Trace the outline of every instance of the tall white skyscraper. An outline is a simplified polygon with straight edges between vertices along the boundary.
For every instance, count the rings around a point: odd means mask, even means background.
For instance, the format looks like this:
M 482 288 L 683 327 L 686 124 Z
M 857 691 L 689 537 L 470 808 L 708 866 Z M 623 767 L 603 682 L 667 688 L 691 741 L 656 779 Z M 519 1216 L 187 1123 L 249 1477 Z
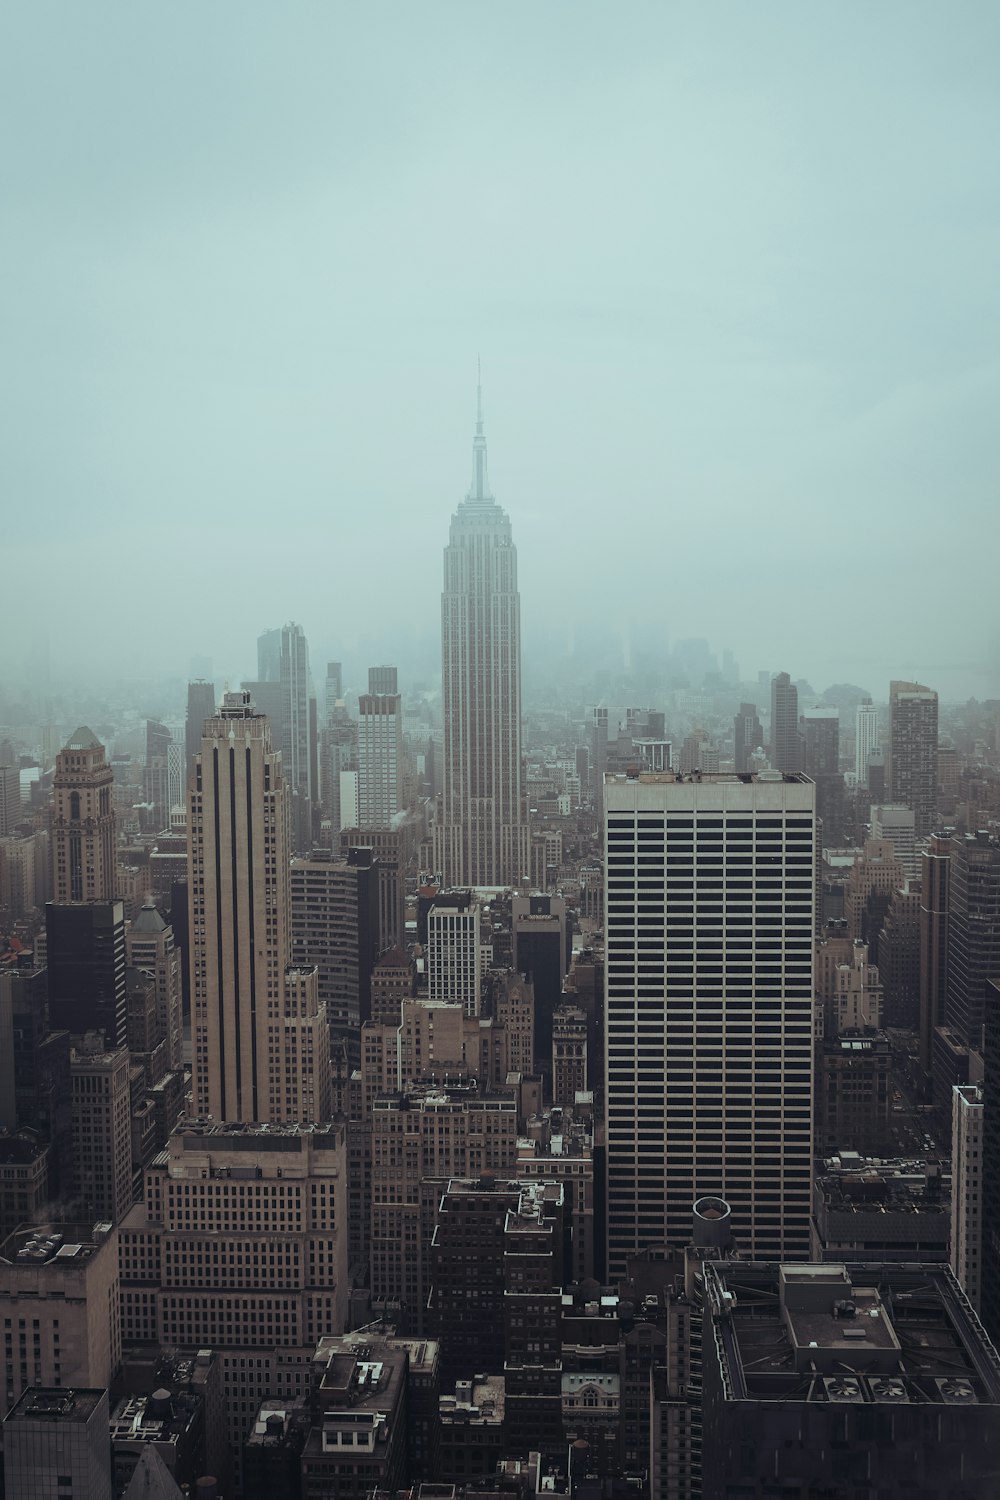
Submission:
M 442 814 L 434 835 L 435 863 L 447 886 L 507 886 L 530 877 L 530 845 L 525 781 L 521 750 L 520 618 L 516 555 L 509 518 L 490 493 L 480 385 L 471 490 L 454 515 L 445 552 L 442 603 L 442 683 L 444 734 Z
M 868 786 L 868 756 L 877 749 L 879 742 L 878 720 L 877 711 L 869 698 L 856 706 L 855 729 L 855 771 L 858 785 L 864 787 Z
M 360 696 L 359 707 L 357 754 L 357 810 L 358 826 L 365 828 L 384 828 L 390 826 L 400 810 L 403 749 L 401 696 L 397 693 L 387 694 L 371 692 Z
M 744 1255 L 795 1260 L 809 1255 L 813 1081 L 813 915 L 815 860 L 815 787 L 802 775 L 762 772 L 747 780 L 729 773 L 684 777 L 668 773 L 606 776 L 604 789 L 606 844 L 606 994 L 608 1277 L 623 1275 L 627 1254 L 658 1241 L 681 1247 L 690 1239 L 691 1202 L 707 1194 L 719 1194 L 732 1205 L 734 1232 Z
M 217 715 L 206 721 L 189 793 L 189 931 L 193 1036 L 193 1093 L 195 1114 L 221 1121 L 314 1121 L 328 1118 L 330 1079 L 325 1008 L 319 1004 L 316 969 L 290 967 L 290 891 L 288 801 L 280 753 L 272 749 L 269 720 L 255 711 L 248 691 L 226 693 Z

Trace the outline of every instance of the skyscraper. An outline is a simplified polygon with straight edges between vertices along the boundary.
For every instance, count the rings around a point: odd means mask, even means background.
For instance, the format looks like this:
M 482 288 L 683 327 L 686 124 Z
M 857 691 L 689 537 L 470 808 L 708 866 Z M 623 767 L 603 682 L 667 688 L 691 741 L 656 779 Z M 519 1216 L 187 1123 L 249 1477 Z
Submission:
M 800 767 L 816 784 L 816 812 L 822 827 L 823 844 L 827 846 L 839 844 L 843 831 L 844 780 L 839 770 L 839 714 L 836 708 L 817 705 L 805 709 L 800 721 L 801 762 Z
M 242 684 L 251 693 L 258 708 L 270 717 L 275 745 L 282 752 L 283 776 L 292 798 L 292 842 L 295 849 L 304 853 L 310 848 L 312 805 L 317 795 L 314 777 L 316 762 L 312 742 L 311 684 L 307 641 L 301 625 L 290 623 L 280 628 L 266 631 L 258 639 L 258 682 Z
M 750 758 L 754 750 L 763 745 L 763 732 L 755 704 L 746 702 L 742 702 L 734 721 L 734 760 L 736 773 L 747 773 L 750 769 Z
M 287 807 L 281 756 L 272 749 L 269 721 L 255 711 L 247 691 L 226 693 L 217 715 L 208 721 L 190 790 L 188 875 L 193 1037 L 194 1113 L 221 1121 L 308 1121 L 326 1118 L 329 1099 L 329 1075 L 325 1009 L 318 1002 L 316 968 L 290 968 L 290 891 Z
M 214 683 L 202 680 L 188 682 L 187 695 L 187 707 L 185 729 L 185 762 L 182 794 L 186 801 L 188 779 L 191 775 L 193 758 L 200 751 L 204 721 L 215 713 L 216 704 Z
M 471 489 L 453 517 L 444 560 L 444 588 L 442 596 L 442 683 L 444 734 L 444 785 L 441 814 L 434 833 L 435 866 L 448 886 L 505 886 L 528 877 L 530 855 L 526 791 L 521 751 L 520 615 L 516 560 L 509 518 L 490 493 L 480 385 Z
M 690 1234 L 690 1202 L 708 1193 L 721 1193 L 732 1206 L 734 1231 L 749 1256 L 805 1258 L 809 1251 L 813 1084 L 812 994 L 815 843 L 814 787 L 807 779 L 764 772 L 747 781 L 726 773 L 689 780 L 669 773 L 606 777 L 606 1002 L 608 1275 L 623 1275 L 627 1255 L 654 1242 L 683 1247 Z
M 783 772 L 794 773 L 802 769 L 802 741 L 799 733 L 798 692 L 787 672 L 780 672 L 772 681 L 771 690 L 770 758 L 773 767 Z
M 90 729 L 82 725 L 57 756 L 53 786 L 54 798 L 52 826 L 53 901 L 58 902 L 83 901 L 113 901 L 115 893 L 115 817 L 112 800 L 113 772 L 102 745 Z
M 358 800 L 357 823 L 360 828 L 388 828 L 401 810 L 402 762 L 403 758 L 401 698 L 398 693 L 386 694 L 370 692 L 360 696 L 357 749 Z
M 869 697 L 857 705 L 855 717 L 855 772 L 858 786 L 868 787 L 868 767 L 869 757 L 878 747 L 879 737 L 877 712 Z
M 920 840 L 934 831 L 937 799 L 938 698 L 936 692 L 918 683 L 891 681 L 890 686 L 889 770 L 890 782 L 890 802 L 911 808 L 915 815 L 915 835 Z

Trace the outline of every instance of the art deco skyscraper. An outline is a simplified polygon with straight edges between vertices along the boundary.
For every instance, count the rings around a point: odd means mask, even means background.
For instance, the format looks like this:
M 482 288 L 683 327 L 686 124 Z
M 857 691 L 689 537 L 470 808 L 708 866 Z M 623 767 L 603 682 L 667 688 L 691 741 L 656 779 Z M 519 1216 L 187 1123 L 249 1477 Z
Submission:
M 442 813 L 434 834 L 435 863 L 447 886 L 506 886 L 529 878 L 530 846 L 524 772 L 521 753 L 520 616 L 516 555 L 509 518 L 490 493 L 480 385 L 471 490 L 454 515 L 445 552 L 442 603 L 442 682 L 444 733 Z
M 112 794 L 113 774 L 103 746 L 88 727 L 79 728 L 56 757 L 52 827 L 53 900 L 58 903 L 73 901 L 114 901 L 115 892 L 115 817 Z
M 328 1040 L 325 1007 L 319 1005 L 316 968 L 290 968 L 290 892 L 288 802 L 280 753 L 272 748 L 269 720 L 255 711 L 248 691 L 226 693 L 217 715 L 207 721 L 189 793 L 189 932 L 193 1033 L 194 1113 L 221 1121 L 315 1121 L 327 1118 L 329 1102 Z
M 606 776 L 606 1038 L 608 1274 L 623 1275 L 627 1255 L 654 1243 L 683 1247 L 690 1236 L 690 1203 L 706 1194 L 719 1193 L 730 1203 L 739 1246 L 750 1257 L 804 1259 L 809 1255 L 813 1085 L 813 911 L 815 860 L 815 788 L 807 778 L 770 771 L 746 778 L 727 773 L 687 778 L 664 772 Z

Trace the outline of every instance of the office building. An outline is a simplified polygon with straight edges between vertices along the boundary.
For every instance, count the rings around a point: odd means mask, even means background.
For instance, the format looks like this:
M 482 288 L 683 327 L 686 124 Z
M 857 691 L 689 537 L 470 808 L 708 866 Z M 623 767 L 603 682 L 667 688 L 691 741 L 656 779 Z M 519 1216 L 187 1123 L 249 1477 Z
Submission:
M 948 894 L 946 1023 L 968 1045 L 978 1049 L 981 1041 L 987 980 L 1000 974 L 1000 840 L 981 830 L 975 834 L 959 834 L 951 838 Z
M 255 712 L 248 692 L 226 693 L 218 714 L 207 721 L 190 789 L 189 880 L 194 1114 L 220 1121 L 308 1121 L 328 1118 L 329 1090 L 327 1020 L 319 999 L 316 969 L 291 966 L 288 811 L 281 756 L 272 749 L 268 719 Z
M 697 780 L 666 775 L 614 776 L 606 779 L 606 1002 L 608 1270 L 623 1275 L 627 1255 L 655 1242 L 682 1247 L 689 1235 L 691 1203 L 709 1191 L 721 1192 L 731 1205 L 735 1232 L 749 1254 L 805 1255 L 808 1251 L 813 1099 L 813 900 L 815 869 L 815 788 L 802 777 L 765 772 L 748 780 L 731 773 Z
M 19 768 L 12 764 L 0 764 L 0 838 L 12 834 L 21 817 L 20 774 Z
M 112 796 L 113 772 L 102 745 L 90 729 L 82 725 L 56 757 L 51 828 L 53 877 L 52 894 L 55 903 L 114 901 L 116 827 Z
M 324 720 L 328 723 L 332 715 L 333 710 L 337 703 L 343 699 L 343 669 L 341 661 L 328 661 L 327 666 L 324 693 Z
M 990 1337 L 996 1344 L 1000 1337 L 1000 978 L 986 980 L 982 1099 L 983 1103 L 980 1315 Z
M 372 970 L 371 983 L 371 1018 L 374 1023 L 399 1026 L 402 1004 L 413 997 L 416 991 L 416 964 L 399 945 L 395 945 L 381 952 Z
M 79 1037 L 90 1031 L 101 1031 L 109 1049 L 124 1045 L 126 1038 L 126 955 L 124 906 L 121 901 L 97 900 L 45 904 L 49 1013 L 50 1025 Z
M 536 1066 L 548 1074 L 551 1060 L 553 1015 L 561 1001 L 564 981 L 569 963 L 571 944 L 564 896 L 533 893 L 529 895 L 514 894 L 511 899 L 511 915 L 513 950 L 513 967 L 532 981 L 534 988 L 535 1023 L 534 1049 Z
M 396 666 L 386 665 L 368 667 L 368 691 L 369 695 L 388 696 L 398 696 L 398 672 Z
M 894 681 L 890 683 L 889 728 L 889 754 L 890 800 L 893 804 L 906 806 L 914 812 L 916 837 L 923 840 L 934 831 L 937 810 L 938 694 L 919 683 Z
M 158 831 L 168 826 L 170 809 L 173 804 L 171 793 L 177 789 L 171 785 L 173 765 L 170 750 L 172 743 L 171 731 L 166 725 L 154 720 L 146 720 L 146 752 L 143 773 L 143 801 L 148 805 L 150 826 L 153 831 Z
M 294 962 L 317 968 L 319 998 L 324 1007 L 331 1038 L 350 1044 L 352 1060 L 356 1065 L 359 1027 L 370 1015 L 372 969 L 378 952 L 379 910 L 379 870 L 370 848 L 350 848 L 345 859 L 294 859 L 291 864 L 291 943 Z
M 702 1344 L 703 1422 L 703 1493 L 717 1500 L 850 1494 L 993 1500 L 1000 1461 L 1000 1364 L 976 1317 L 947 1267 L 931 1264 L 822 1265 L 737 1264 L 705 1267 L 706 1323 Z
M 972 1306 L 978 1311 L 980 1306 L 982 1277 L 983 1126 L 983 1093 L 978 1085 L 954 1086 L 952 1093 L 951 1209 L 950 1265 Z
M 879 748 L 878 714 L 869 697 L 857 705 L 855 713 L 855 771 L 857 786 L 868 788 L 869 780 L 869 763 L 871 755 Z
M 127 1047 L 106 1051 L 97 1033 L 81 1039 L 80 1049 L 71 1053 L 72 1128 L 75 1193 L 81 1215 L 116 1225 L 133 1201 L 131 1161 L 132 1145 L 131 1118 L 130 1056 Z
M 942 1263 L 947 1259 L 949 1238 L 949 1181 L 939 1162 L 898 1158 L 843 1149 L 825 1159 L 814 1185 L 814 1214 L 811 1258 L 816 1261 L 909 1262 Z
M 284 778 L 292 803 L 292 848 L 305 853 L 311 845 L 311 809 L 319 793 L 314 780 L 316 765 L 313 738 L 314 715 L 309 705 L 312 695 L 307 641 L 301 625 L 292 623 L 264 632 L 258 639 L 258 683 L 246 684 L 260 711 L 272 719 L 272 735 L 275 747 L 281 751 Z
M 2 1323 L 4 1381 L 0 1394 L 0 1411 L 6 1412 L 30 1385 L 108 1388 L 119 1373 L 122 1354 L 117 1232 L 109 1225 L 55 1222 L 17 1230 L 0 1248 L 0 1312 Z
M 444 785 L 440 819 L 434 830 L 434 866 L 448 887 L 512 886 L 529 875 L 528 811 L 521 750 L 520 617 L 516 554 L 509 519 L 489 490 L 480 387 L 471 490 L 454 515 L 444 559 L 444 587 L 442 597 L 442 687 L 444 730 Z
M 513 1095 L 468 1085 L 442 1085 L 411 1086 L 403 1092 L 381 1093 L 371 1104 L 371 1279 L 373 1307 L 390 1310 L 402 1333 L 423 1335 L 427 1330 L 427 1305 L 431 1282 L 431 1245 L 442 1191 L 451 1177 L 478 1179 L 483 1174 L 512 1175 L 517 1153 L 517 1106 Z
M 167 1068 L 176 1069 L 182 1066 L 183 1026 L 180 962 L 172 927 L 149 896 L 125 933 L 126 962 L 129 966 L 148 975 L 154 987 L 158 1036 L 166 1045 Z
M 468 1016 L 479 1016 L 481 1007 L 482 963 L 479 899 L 471 892 L 466 890 L 442 893 L 436 896 L 428 914 L 427 965 L 428 995 L 431 1000 L 461 1005 Z
M 743 702 L 734 720 L 734 766 L 737 773 L 747 773 L 751 770 L 750 759 L 754 751 L 763 746 L 763 731 L 755 704 Z
M 57 1387 L 34 1385 L 27 1389 L 3 1420 L 5 1494 L 16 1500 L 113 1500 L 112 1477 L 108 1432 L 108 1396 L 105 1389 L 67 1388 L 60 1383 Z
M 839 768 L 839 714 L 836 708 L 814 706 L 805 709 L 800 719 L 800 735 L 802 750 L 801 770 L 816 783 L 816 810 L 821 829 L 822 842 L 825 847 L 837 847 L 842 843 L 844 827 L 844 780 Z
M 343 1331 L 347 1314 L 347 1161 L 344 1125 L 187 1125 L 172 1134 L 164 1152 L 146 1169 L 144 1200 L 134 1206 L 120 1227 L 122 1318 L 127 1340 L 189 1350 L 214 1349 L 220 1354 L 228 1409 L 229 1441 L 236 1462 L 250 1421 L 264 1396 L 285 1394 L 289 1387 L 285 1370 L 302 1372 L 320 1337 Z
M 360 695 L 357 752 L 357 825 L 362 828 L 389 828 L 402 810 L 402 774 L 403 752 L 402 729 L 402 700 L 398 694 L 386 695 L 370 693 Z
M 220 1355 L 205 1348 L 192 1355 L 169 1350 L 147 1365 L 148 1377 L 140 1380 L 143 1389 L 134 1389 L 133 1366 L 138 1364 L 135 1347 L 127 1353 L 125 1386 L 130 1392 L 119 1400 L 112 1411 L 109 1424 L 115 1494 L 130 1496 L 130 1483 L 140 1497 L 159 1500 L 160 1489 L 143 1490 L 147 1466 L 152 1460 L 159 1481 L 184 1487 L 177 1494 L 198 1495 L 197 1481 L 208 1474 L 216 1478 L 223 1493 L 228 1492 L 229 1452 L 225 1437 L 226 1413 Z
M 921 890 L 916 883 L 913 888 L 892 892 L 877 942 L 877 960 L 884 993 L 884 1021 L 888 1027 L 903 1027 L 914 1032 L 918 1031 L 920 976 L 919 967 Z
M 781 672 L 773 678 L 771 685 L 770 757 L 772 768 L 790 774 L 802 771 L 802 744 L 799 729 L 798 691 L 787 672 Z
M 873 805 L 870 810 L 870 830 L 872 839 L 887 841 L 891 843 L 908 881 L 915 881 L 918 873 L 918 861 L 915 830 L 915 815 L 912 809 L 899 805 Z
M 193 769 L 194 758 L 201 748 L 204 721 L 216 713 L 216 697 L 214 683 L 202 680 L 188 682 L 185 727 L 185 755 L 183 793 L 186 802 L 187 785 Z
M 572 1109 L 578 1094 L 587 1090 L 587 1018 L 585 1012 L 573 1005 L 564 1005 L 557 1008 L 554 1014 L 552 1031 L 551 1090 L 553 1105 Z
M 366 829 L 350 826 L 342 827 L 340 835 L 341 855 L 349 860 L 353 858 L 351 851 L 358 849 L 370 850 L 377 868 L 378 902 L 377 948 L 379 952 L 406 942 L 405 873 L 411 845 L 411 828 L 401 820 L 394 828 Z
M 951 840 L 948 835 L 931 835 L 926 849 L 921 852 L 919 963 L 920 988 L 919 1005 L 920 1059 L 924 1074 L 929 1076 L 932 1066 L 934 1034 L 945 1021 L 945 1003 L 948 987 L 948 938 L 950 902 Z
M 407 1476 L 407 1346 L 391 1347 L 395 1341 L 380 1339 L 373 1348 L 370 1338 L 323 1339 L 314 1355 L 310 1399 L 313 1421 L 301 1460 L 301 1500 L 367 1500 L 376 1492 L 394 1495 L 400 1491 Z

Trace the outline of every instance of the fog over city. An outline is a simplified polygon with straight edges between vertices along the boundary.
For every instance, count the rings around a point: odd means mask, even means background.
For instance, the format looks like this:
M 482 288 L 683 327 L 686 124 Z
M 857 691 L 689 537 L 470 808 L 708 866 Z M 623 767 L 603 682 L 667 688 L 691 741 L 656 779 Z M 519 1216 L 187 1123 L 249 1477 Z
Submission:
M 503 5 L 49 4 L 9 3 L 3 21 L 3 575 L 0 626 L 7 683 L 26 680 L 47 657 L 53 683 L 187 676 L 192 656 L 210 656 L 216 678 L 253 676 L 257 633 L 288 618 L 302 621 L 315 660 L 398 661 L 407 675 L 439 673 L 441 560 L 450 515 L 470 484 L 477 359 L 481 356 L 492 489 L 510 516 L 519 560 L 526 686 L 599 648 L 620 661 L 691 635 L 733 650 L 745 678 L 781 668 L 822 688 L 848 680 L 884 697 L 890 676 L 929 682 L 947 700 L 1000 695 L 996 565 L 1000 95 L 996 86 L 1000 15 L 996 5 Z

